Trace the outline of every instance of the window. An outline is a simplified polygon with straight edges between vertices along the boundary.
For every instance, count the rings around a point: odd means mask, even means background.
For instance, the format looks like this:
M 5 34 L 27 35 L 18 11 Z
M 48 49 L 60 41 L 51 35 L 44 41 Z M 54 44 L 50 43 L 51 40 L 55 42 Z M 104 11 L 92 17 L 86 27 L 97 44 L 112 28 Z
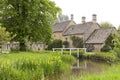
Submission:
M 67 41 L 67 38 L 64 39 Z
M 74 29 L 72 26 L 72 31 Z

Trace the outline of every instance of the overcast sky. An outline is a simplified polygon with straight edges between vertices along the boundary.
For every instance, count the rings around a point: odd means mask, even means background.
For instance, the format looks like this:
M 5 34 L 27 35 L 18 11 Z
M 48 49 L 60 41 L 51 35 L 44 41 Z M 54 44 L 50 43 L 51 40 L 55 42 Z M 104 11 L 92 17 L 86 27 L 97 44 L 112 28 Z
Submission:
M 97 15 L 97 19 L 98 23 L 105 22 L 106 22 L 106 21 L 111 23 L 115 26 L 118 27 L 120 24 L 120 0 L 52 0 L 50 1 L 54 1 L 58 7 L 59 6 L 62 9 L 62 13 L 69 16 L 69 18 L 72 13 L 74 16 L 74 20 L 76 23 L 80 23 L 81 21 L 81 17 L 84 16 L 86 17 L 86 21 L 91 21 L 92 19 L 92 14 L 96 14 Z

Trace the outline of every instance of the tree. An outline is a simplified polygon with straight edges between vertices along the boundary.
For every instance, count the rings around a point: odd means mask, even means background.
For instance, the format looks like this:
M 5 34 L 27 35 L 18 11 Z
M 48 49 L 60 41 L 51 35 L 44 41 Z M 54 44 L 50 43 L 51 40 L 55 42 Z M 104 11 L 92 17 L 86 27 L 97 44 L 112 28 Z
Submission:
M 101 24 L 100 22 L 100 26 L 103 28 L 107 28 L 112 27 L 114 26 L 110 23 L 108 22 L 102 22 Z
M 106 52 L 107 52 L 114 49 L 115 45 L 114 44 L 114 34 L 111 34 L 107 39 L 105 42 L 105 44 L 101 50 L 101 51 Z
M 59 22 L 61 22 L 69 20 L 69 17 L 68 16 L 63 14 L 59 14 L 57 19 L 58 19 Z
M 115 36 L 114 39 L 114 46 L 115 44 L 114 51 L 115 51 L 117 56 L 120 58 L 120 26 L 114 35 Z
M 13 37 L 11 37 L 11 32 L 10 34 L 7 30 L 6 32 L 6 28 L 0 26 L 0 47 L 2 51 L 2 45 L 5 43 L 10 41 Z
M 46 43 L 50 41 L 52 32 L 51 27 L 51 26 L 56 18 L 57 13 L 61 10 L 60 8 L 56 7 L 55 3 L 49 0 L 1 0 L 0 3 L 1 3 L 0 10 L 0 14 L 1 16 L 0 21 L 5 28 L 6 26 L 6 30 L 10 32 L 13 32 L 13 34 L 17 34 L 16 35 L 13 40 L 15 41 L 19 41 L 20 43 L 20 50 L 25 50 L 26 48 L 26 47 L 25 43 L 29 41 L 32 42 L 42 42 Z
M 79 48 L 83 48 L 83 39 L 75 36 L 71 36 L 72 43 L 74 47 Z

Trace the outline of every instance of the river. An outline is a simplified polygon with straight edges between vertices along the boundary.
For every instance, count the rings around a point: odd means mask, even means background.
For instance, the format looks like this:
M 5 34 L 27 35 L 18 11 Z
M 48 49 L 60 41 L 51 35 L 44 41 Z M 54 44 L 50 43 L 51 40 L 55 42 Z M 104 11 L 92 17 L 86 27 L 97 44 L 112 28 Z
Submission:
M 96 62 L 88 60 L 78 60 L 77 58 L 76 63 L 74 63 L 71 67 L 71 71 L 70 72 L 66 74 L 58 75 L 57 74 L 53 76 L 49 77 L 50 78 L 45 80 L 73 80 L 73 77 L 77 77 L 76 78 L 80 76 L 85 76 L 85 75 L 93 73 L 98 74 L 101 72 L 105 71 L 110 65 L 111 67 L 111 65 L 101 62 Z

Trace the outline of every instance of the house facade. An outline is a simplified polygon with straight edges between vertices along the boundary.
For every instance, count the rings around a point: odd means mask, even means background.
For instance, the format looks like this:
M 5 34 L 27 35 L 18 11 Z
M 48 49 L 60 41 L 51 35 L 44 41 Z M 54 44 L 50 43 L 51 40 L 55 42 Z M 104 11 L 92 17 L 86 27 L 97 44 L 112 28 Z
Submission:
M 86 22 L 86 17 L 82 17 L 82 20 L 80 24 L 76 24 L 73 19 L 73 15 L 71 15 L 71 20 L 58 23 L 55 23 L 52 28 L 53 30 L 53 38 L 56 39 L 60 39 L 64 41 L 67 40 L 69 43 L 69 47 L 71 48 L 75 47 L 72 44 L 71 35 L 73 35 L 79 37 L 83 39 L 84 47 L 87 48 L 93 47 L 93 50 L 91 51 L 100 51 L 101 49 L 105 44 L 106 39 L 112 34 L 114 33 L 115 29 L 114 27 L 107 28 L 105 29 L 104 27 L 104 29 L 100 27 L 100 26 L 97 22 L 97 18 L 96 14 L 93 14 L 92 17 L 92 21 L 88 22 Z

